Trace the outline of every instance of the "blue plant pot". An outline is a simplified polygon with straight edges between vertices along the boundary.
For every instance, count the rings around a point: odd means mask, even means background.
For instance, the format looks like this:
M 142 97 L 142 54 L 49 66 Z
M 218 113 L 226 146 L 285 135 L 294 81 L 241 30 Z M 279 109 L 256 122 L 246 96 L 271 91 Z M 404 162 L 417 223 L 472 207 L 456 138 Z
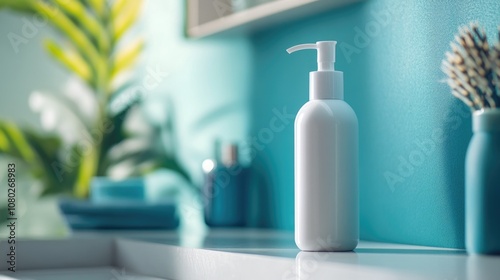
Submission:
M 468 148 L 466 159 L 466 245 L 467 252 L 474 254 L 500 254 L 500 109 L 493 109 L 474 113 L 473 118 L 473 135 Z

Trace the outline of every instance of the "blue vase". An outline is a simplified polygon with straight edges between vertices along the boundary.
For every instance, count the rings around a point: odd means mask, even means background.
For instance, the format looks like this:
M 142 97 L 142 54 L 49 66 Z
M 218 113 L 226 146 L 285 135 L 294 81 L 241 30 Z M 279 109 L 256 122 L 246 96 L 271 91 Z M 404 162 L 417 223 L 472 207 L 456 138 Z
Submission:
M 466 203 L 466 248 L 469 253 L 476 254 L 500 254 L 500 109 L 491 109 L 473 113 L 473 131 L 474 133 L 469 145 L 466 158 L 466 195 L 465 199 Z

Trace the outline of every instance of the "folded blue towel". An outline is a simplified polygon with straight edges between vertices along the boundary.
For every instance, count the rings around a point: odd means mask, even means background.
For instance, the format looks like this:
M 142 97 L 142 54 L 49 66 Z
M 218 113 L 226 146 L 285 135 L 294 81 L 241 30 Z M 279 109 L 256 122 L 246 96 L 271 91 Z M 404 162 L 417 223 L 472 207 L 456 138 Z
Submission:
M 165 201 L 153 204 L 144 202 L 124 202 L 102 203 L 95 204 L 90 201 L 84 200 L 63 199 L 59 201 L 59 207 L 65 218 L 69 226 L 73 229 L 174 229 L 178 227 L 179 221 L 176 211 L 175 201 Z

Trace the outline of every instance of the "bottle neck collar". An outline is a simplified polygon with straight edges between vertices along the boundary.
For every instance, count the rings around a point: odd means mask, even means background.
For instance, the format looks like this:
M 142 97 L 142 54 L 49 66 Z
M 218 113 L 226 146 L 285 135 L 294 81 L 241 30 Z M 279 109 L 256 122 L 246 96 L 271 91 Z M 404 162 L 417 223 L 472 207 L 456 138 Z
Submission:
M 473 132 L 500 132 L 500 109 L 488 109 L 479 111 L 473 113 Z
M 337 71 L 315 71 L 310 73 L 310 91 L 309 98 L 310 100 L 321 99 L 329 99 L 344 100 L 343 72 Z

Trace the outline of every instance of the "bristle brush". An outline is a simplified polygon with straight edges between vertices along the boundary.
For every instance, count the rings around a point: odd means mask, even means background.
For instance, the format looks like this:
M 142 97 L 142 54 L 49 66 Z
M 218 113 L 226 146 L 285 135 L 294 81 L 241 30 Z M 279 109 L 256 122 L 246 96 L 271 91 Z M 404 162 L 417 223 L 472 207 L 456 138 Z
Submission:
M 499 40 L 490 48 L 485 31 L 476 23 L 472 23 L 468 26 L 463 26 L 459 28 L 459 33 L 455 37 L 455 41 L 450 43 L 452 51 L 445 54 L 446 58 L 442 61 L 442 70 L 448 77 L 447 82 L 452 91 L 452 94 L 461 100 L 473 110 L 480 110 L 488 108 L 495 108 L 500 107 L 500 93 L 499 89 L 500 81 L 500 26 L 499 29 Z

